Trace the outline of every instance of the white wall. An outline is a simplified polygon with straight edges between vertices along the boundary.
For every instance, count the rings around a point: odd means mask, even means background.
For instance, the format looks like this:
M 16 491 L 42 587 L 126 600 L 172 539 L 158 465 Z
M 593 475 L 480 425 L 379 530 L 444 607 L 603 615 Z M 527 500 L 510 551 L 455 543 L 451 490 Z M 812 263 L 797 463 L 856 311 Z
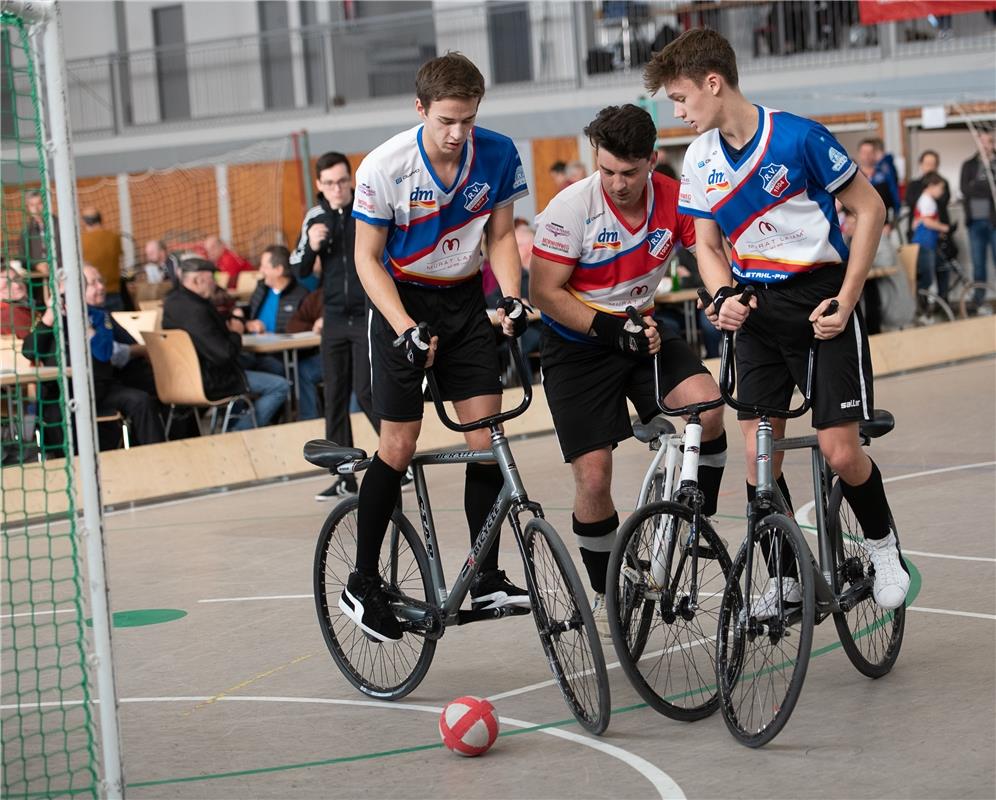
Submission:
M 451 50 L 463 53 L 478 67 L 484 77 L 486 86 L 492 86 L 490 47 L 488 36 L 486 3 L 478 3 L 480 10 L 476 14 L 463 11 L 456 13 L 447 8 L 447 0 L 434 0 L 434 20 L 437 42 L 437 54 L 441 55 Z
M 61 6 L 63 22 L 65 57 L 67 61 L 95 56 L 102 56 L 117 52 L 116 24 L 113 4 L 104 0 L 77 0 L 73 2 L 63 2 Z

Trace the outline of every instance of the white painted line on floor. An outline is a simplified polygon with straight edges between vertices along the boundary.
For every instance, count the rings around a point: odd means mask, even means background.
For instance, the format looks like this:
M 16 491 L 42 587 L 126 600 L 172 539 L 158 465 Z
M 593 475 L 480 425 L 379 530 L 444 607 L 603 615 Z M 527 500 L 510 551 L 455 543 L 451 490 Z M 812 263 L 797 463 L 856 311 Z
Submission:
M 923 607 L 908 607 L 907 611 L 930 613 L 992 620 L 996 620 L 996 615 L 992 614 L 987 614 L 972 612 L 968 612 L 942 609 Z
M 311 594 L 295 594 L 293 595 L 252 596 L 246 597 L 220 598 L 201 599 L 196 602 L 201 603 L 213 603 L 234 602 L 257 601 L 273 600 L 294 599 L 309 599 L 314 596 Z
M 43 616 L 47 615 L 75 613 L 76 609 L 72 608 L 70 609 L 63 609 L 40 611 L 35 611 L 11 614 L 0 614 L 0 619 L 8 619 L 24 617 Z
M 653 785 L 662 800 L 685 800 L 685 794 L 678 784 L 666 773 L 645 759 L 622 748 L 596 738 L 557 728 L 540 728 L 535 732 L 548 735 L 588 747 L 617 759 L 638 772 Z M 375 708 L 386 711 L 415 711 L 440 715 L 443 708 L 405 703 L 387 702 L 368 700 L 352 700 L 323 698 L 252 696 L 226 696 L 219 702 L 262 702 L 337 705 Z M 120 698 L 119 704 L 185 702 L 199 703 L 211 699 L 205 696 L 195 697 L 180 696 L 174 697 Z M 0 710 L 19 708 L 63 707 L 80 705 L 82 701 L 64 700 L 65 701 L 17 705 L 0 705 Z M 499 715 L 500 722 L 519 728 L 532 728 L 540 724 Z

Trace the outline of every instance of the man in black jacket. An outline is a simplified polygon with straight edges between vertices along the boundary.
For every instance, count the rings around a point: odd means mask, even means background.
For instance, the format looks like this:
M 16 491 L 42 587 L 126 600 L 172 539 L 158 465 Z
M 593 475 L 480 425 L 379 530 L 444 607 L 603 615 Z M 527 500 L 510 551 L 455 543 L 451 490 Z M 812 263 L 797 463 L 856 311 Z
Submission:
M 960 175 L 960 187 L 963 198 L 973 266 L 974 281 L 982 283 L 987 281 L 987 261 L 989 252 L 996 263 L 996 199 L 991 181 L 996 169 L 996 151 L 992 132 L 983 130 L 976 135 L 977 153 L 963 163 Z M 989 309 L 983 304 L 985 297 L 985 289 L 976 289 L 974 296 L 974 305 L 982 312 Z
M 288 398 L 289 384 L 283 377 L 253 370 L 245 371 L 239 366 L 245 322 L 238 311 L 226 322 L 212 304 L 215 285 L 213 264 L 205 259 L 189 258 L 181 262 L 180 286 L 165 298 L 162 325 L 164 329 L 177 328 L 186 330 L 190 336 L 198 356 L 205 394 L 208 399 L 219 399 L 227 396 L 251 392 L 259 396 L 254 405 L 257 424 L 261 426 L 268 424 Z M 252 423 L 251 416 L 243 413 L 230 430 L 250 429 Z
M 351 167 L 348 160 L 342 153 L 328 152 L 319 157 L 316 164 L 318 203 L 305 216 L 298 245 L 290 259 L 302 279 L 313 273 L 317 259 L 321 260 L 321 280 L 324 298 L 324 312 L 322 334 L 322 370 L 324 386 L 326 438 L 343 446 L 353 446 L 349 412 L 351 390 L 355 392 L 360 406 L 375 430 L 379 432 L 379 423 L 372 411 L 366 317 L 367 299 L 356 272 L 354 260 L 354 239 L 355 223 L 351 215 L 353 198 Z M 350 475 L 340 477 L 331 487 L 316 496 L 316 500 L 326 500 L 357 491 L 356 479 Z

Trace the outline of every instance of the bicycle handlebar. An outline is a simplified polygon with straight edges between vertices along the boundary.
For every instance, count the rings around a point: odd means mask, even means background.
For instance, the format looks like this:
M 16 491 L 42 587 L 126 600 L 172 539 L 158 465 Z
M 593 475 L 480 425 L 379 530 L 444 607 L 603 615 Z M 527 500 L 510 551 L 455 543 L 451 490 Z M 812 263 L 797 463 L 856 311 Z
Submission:
M 814 339 L 809 350 L 806 373 L 806 384 L 803 394 L 803 401 L 799 408 L 783 410 L 758 405 L 741 403 L 732 396 L 736 386 L 734 331 L 724 331 L 720 370 L 720 390 L 723 400 L 735 410 L 750 413 L 758 417 L 796 418 L 802 416 L 810 409 L 812 397 L 812 383 L 817 352 L 818 340 Z M 840 303 L 834 299 L 830 303 L 821 316 L 830 316 L 837 312 Z M 752 286 L 746 288 L 739 301 L 747 305 L 753 292 Z
M 670 408 L 664 403 L 664 399 L 661 395 L 660 384 L 660 359 L 661 351 L 659 350 L 654 356 L 654 395 L 656 404 L 662 413 L 669 416 L 685 416 L 696 415 L 720 406 L 724 403 L 722 398 L 700 403 L 692 403 L 680 408 Z M 631 322 L 645 329 L 648 328 L 639 312 L 632 306 L 627 306 L 626 312 Z
M 517 338 L 512 337 L 509 346 L 517 373 L 524 390 L 524 396 L 518 407 L 468 423 L 459 423 L 449 417 L 440 394 L 434 371 L 430 366 L 425 372 L 430 393 L 439 418 L 444 426 L 456 432 L 464 433 L 470 431 L 494 426 L 523 414 L 532 402 L 532 387 L 526 376 L 521 347 Z M 431 341 L 431 333 L 427 323 L 422 322 L 418 324 L 420 338 L 427 342 Z

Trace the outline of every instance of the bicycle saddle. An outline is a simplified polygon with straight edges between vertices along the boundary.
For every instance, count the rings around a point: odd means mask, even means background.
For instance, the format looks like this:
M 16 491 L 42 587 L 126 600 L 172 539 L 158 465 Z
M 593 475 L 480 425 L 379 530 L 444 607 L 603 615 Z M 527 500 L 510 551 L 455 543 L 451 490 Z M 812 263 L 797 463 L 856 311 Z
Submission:
M 346 462 L 361 460 L 367 458 L 366 452 L 362 449 L 340 446 L 330 441 L 322 439 L 307 441 L 303 451 L 304 458 L 310 463 L 316 466 L 331 470 Z
M 893 415 L 889 411 L 882 409 L 875 409 L 873 413 L 873 419 L 869 421 L 861 422 L 859 427 L 861 435 L 870 438 L 878 438 L 892 431 L 895 425 L 895 420 Z
M 647 423 L 636 422 L 632 426 L 633 432 L 636 439 L 643 443 L 649 443 L 662 435 L 673 434 L 676 432 L 674 426 L 667 418 L 662 415 L 657 415 Z

